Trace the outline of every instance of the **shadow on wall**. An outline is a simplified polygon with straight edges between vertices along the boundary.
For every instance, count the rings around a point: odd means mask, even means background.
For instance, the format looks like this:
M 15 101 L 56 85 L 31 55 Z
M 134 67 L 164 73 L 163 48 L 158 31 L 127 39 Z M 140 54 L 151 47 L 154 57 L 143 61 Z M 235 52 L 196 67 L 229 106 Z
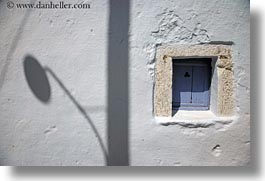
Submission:
M 42 67 L 34 57 L 30 56 L 25 56 L 24 65 L 25 75 L 30 88 L 36 97 L 42 102 L 49 103 L 51 91 L 50 85 L 46 74 L 47 72 L 53 77 L 75 105 L 91 126 L 98 140 L 108 166 L 129 166 L 129 160 L 128 127 L 129 110 L 128 112 L 129 97 L 128 82 L 129 78 L 128 69 L 129 64 L 128 61 L 129 57 L 128 52 L 128 42 L 129 20 L 129 0 L 111 0 L 110 2 L 109 9 L 108 46 L 107 79 L 108 91 L 107 100 L 108 108 L 107 119 L 108 123 L 107 127 L 108 139 L 108 152 L 105 148 L 101 137 L 92 121 L 83 108 L 72 95 L 52 70 L 47 67 Z
M 91 119 L 88 115 L 85 110 L 71 94 L 67 88 L 66 88 L 62 82 L 56 75 L 49 67 L 42 67 L 38 61 L 32 56 L 29 55 L 25 57 L 24 62 L 24 70 L 27 82 L 34 95 L 42 102 L 47 104 L 50 100 L 51 94 L 51 90 L 47 75 L 46 73 L 49 73 L 55 80 L 70 99 L 87 121 L 90 125 L 91 126 L 93 131 L 97 138 L 106 161 L 108 157 L 107 152 L 104 146 L 103 141 L 100 135 Z
M 50 86 L 47 75 L 45 70 L 36 59 L 31 56 L 26 56 L 24 60 L 24 71 L 26 79 L 30 88 L 34 94 L 40 101 L 44 103 L 48 103 L 50 100 L 51 93 Z
M 25 14 L 22 19 L 21 23 L 20 23 L 16 32 L 16 34 L 13 39 L 11 43 L 11 45 L 7 53 L 7 55 L 2 66 L 0 74 L 0 92 L 2 88 L 4 83 L 5 79 L 9 66 L 11 63 L 12 58 L 13 54 L 15 51 L 19 42 L 21 36 L 23 32 L 24 27 L 27 23 L 29 17 L 32 11 L 32 9 L 27 9 L 27 10 Z M 36 0 L 32 0 L 28 3 L 33 4 L 37 1 Z M 2 7 L 2 1 L 0 1 L 1 4 L 0 4 Z
M 261 114 L 262 110 L 262 98 L 261 100 L 262 94 L 262 85 L 261 83 L 263 78 L 261 72 L 263 71 L 262 60 L 261 54 L 262 50 L 261 42 L 262 38 L 261 28 L 262 20 L 261 12 L 257 11 L 252 11 L 250 15 L 250 76 L 250 115 L 250 121 L 251 153 L 250 158 L 251 156 L 251 164 L 252 168 L 260 173 L 261 171 L 261 138 L 261 133 L 263 132 L 261 124 L 262 118 Z
M 108 165 L 119 166 L 128 166 L 129 164 L 128 124 L 129 114 L 128 108 L 129 102 L 129 96 L 128 82 L 129 78 L 128 69 L 129 65 L 128 44 L 129 18 L 129 13 L 130 7 L 129 0 L 110 0 L 109 10 L 108 41 L 108 58 L 107 67 L 108 83 L 107 81 L 108 89 L 108 98 L 107 102 L 108 106 L 108 116 L 107 114 L 108 124 L 107 128 L 108 130 L 108 148 L 109 154 L 108 161 Z

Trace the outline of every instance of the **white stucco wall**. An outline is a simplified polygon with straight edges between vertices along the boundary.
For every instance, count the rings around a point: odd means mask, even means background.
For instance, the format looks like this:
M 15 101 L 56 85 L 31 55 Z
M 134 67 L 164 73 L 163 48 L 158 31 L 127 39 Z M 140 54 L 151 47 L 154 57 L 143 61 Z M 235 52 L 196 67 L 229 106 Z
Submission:
M 129 62 L 129 117 L 128 121 L 129 129 L 129 158 L 131 166 L 177 166 L 246 165 L 250 163 L 250 110 L 249 106 L 250 72 L 249 21 L 249 1 L 245 0 L 177 0 L 154 1 L 130 0 Z M 105 0 L 90 0 L 91 8 L 78 10 L 24 9 L 9 9 L 5 6 L 7 1 L 3 0 L 0 4 L 0 92 L 0 165 L 105 165 L 104 157 L 97 138 L 87 120 L 51 75 L 47 73 L 51 89 L 51 97 L 48 103 L 43 103 L 35 97 L 28 85 L 23 67 L 24 58 L 28 55 L 35 57 L 41 65 L 49 67 L 78 102 L 95 125 L 107 148 L 107 79 L 109 2 Z M 182 124 L 164 126 L 156 123 L 153 114 L 153 97 L 154 71 L 156 46 L 206 43 L 215 41 L 232 42 L 234 70 L 236 105 L 236 119 L 226 124 L 217 123 L 192 127 Z

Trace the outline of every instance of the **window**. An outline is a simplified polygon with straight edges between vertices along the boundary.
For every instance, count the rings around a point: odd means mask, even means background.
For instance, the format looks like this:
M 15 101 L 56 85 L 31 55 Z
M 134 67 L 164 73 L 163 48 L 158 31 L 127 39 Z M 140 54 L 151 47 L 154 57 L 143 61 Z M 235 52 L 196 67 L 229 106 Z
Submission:
M 154 110 L 154 115 L 157 117 L 174 117 L 175 113 L 184 111 L 177 111 L 180 110 L 193 110 L 198 113 L 202 110 L 208 110 L 218 117 L 221 117 L 234 115 L 235 106 L 234 105 L 235 97 L 234 99 L 233 72 L 232 47 L 228 45 L 202 44 L 204 45 L 185 45 L 159 46 L 156 51 L 155 73 L 154 94 L 154 102 L 153 106 Z M 208 111 L 203 111 L 204 113 Z
M 210 88 L 211 66 L 211 58 L 192 58 L 190 59 L 173 59 L 173 64 L 172 62 L 173 67 L 172 88 L 172 108 L 175 110 L 209 110 L 209 104 L 210 96 L 209 92 Z

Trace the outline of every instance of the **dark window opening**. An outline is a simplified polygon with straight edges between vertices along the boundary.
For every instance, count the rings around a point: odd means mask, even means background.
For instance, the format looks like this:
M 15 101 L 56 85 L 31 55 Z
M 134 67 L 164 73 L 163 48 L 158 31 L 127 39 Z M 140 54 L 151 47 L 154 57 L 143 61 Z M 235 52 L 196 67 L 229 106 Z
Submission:
M 211 58 L 190 58 L 186 59 L 173 59 L 173 63 L 172 92 L 172 106 L 174 110 L 209 110 L 210 95 L 211 73 L 212 75 L 211 66 Z

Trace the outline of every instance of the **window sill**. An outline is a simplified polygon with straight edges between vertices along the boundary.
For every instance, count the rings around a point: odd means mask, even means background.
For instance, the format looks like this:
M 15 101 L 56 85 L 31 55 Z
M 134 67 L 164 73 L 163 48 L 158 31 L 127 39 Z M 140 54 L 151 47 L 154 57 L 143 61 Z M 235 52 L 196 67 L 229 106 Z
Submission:
M 203 127 L 205 128 L 218 124 L 226 125 L 232 123 L 235 119 L 236 121 L 236 116 L 226 117 L 219 117 L 210 111 L 194 111 L 180 110 L 172 117 L 155 117 L 155 120 L 158 124 L 167 126 L 170 125 L 178 125 L 188 127 L 190 128 Z

